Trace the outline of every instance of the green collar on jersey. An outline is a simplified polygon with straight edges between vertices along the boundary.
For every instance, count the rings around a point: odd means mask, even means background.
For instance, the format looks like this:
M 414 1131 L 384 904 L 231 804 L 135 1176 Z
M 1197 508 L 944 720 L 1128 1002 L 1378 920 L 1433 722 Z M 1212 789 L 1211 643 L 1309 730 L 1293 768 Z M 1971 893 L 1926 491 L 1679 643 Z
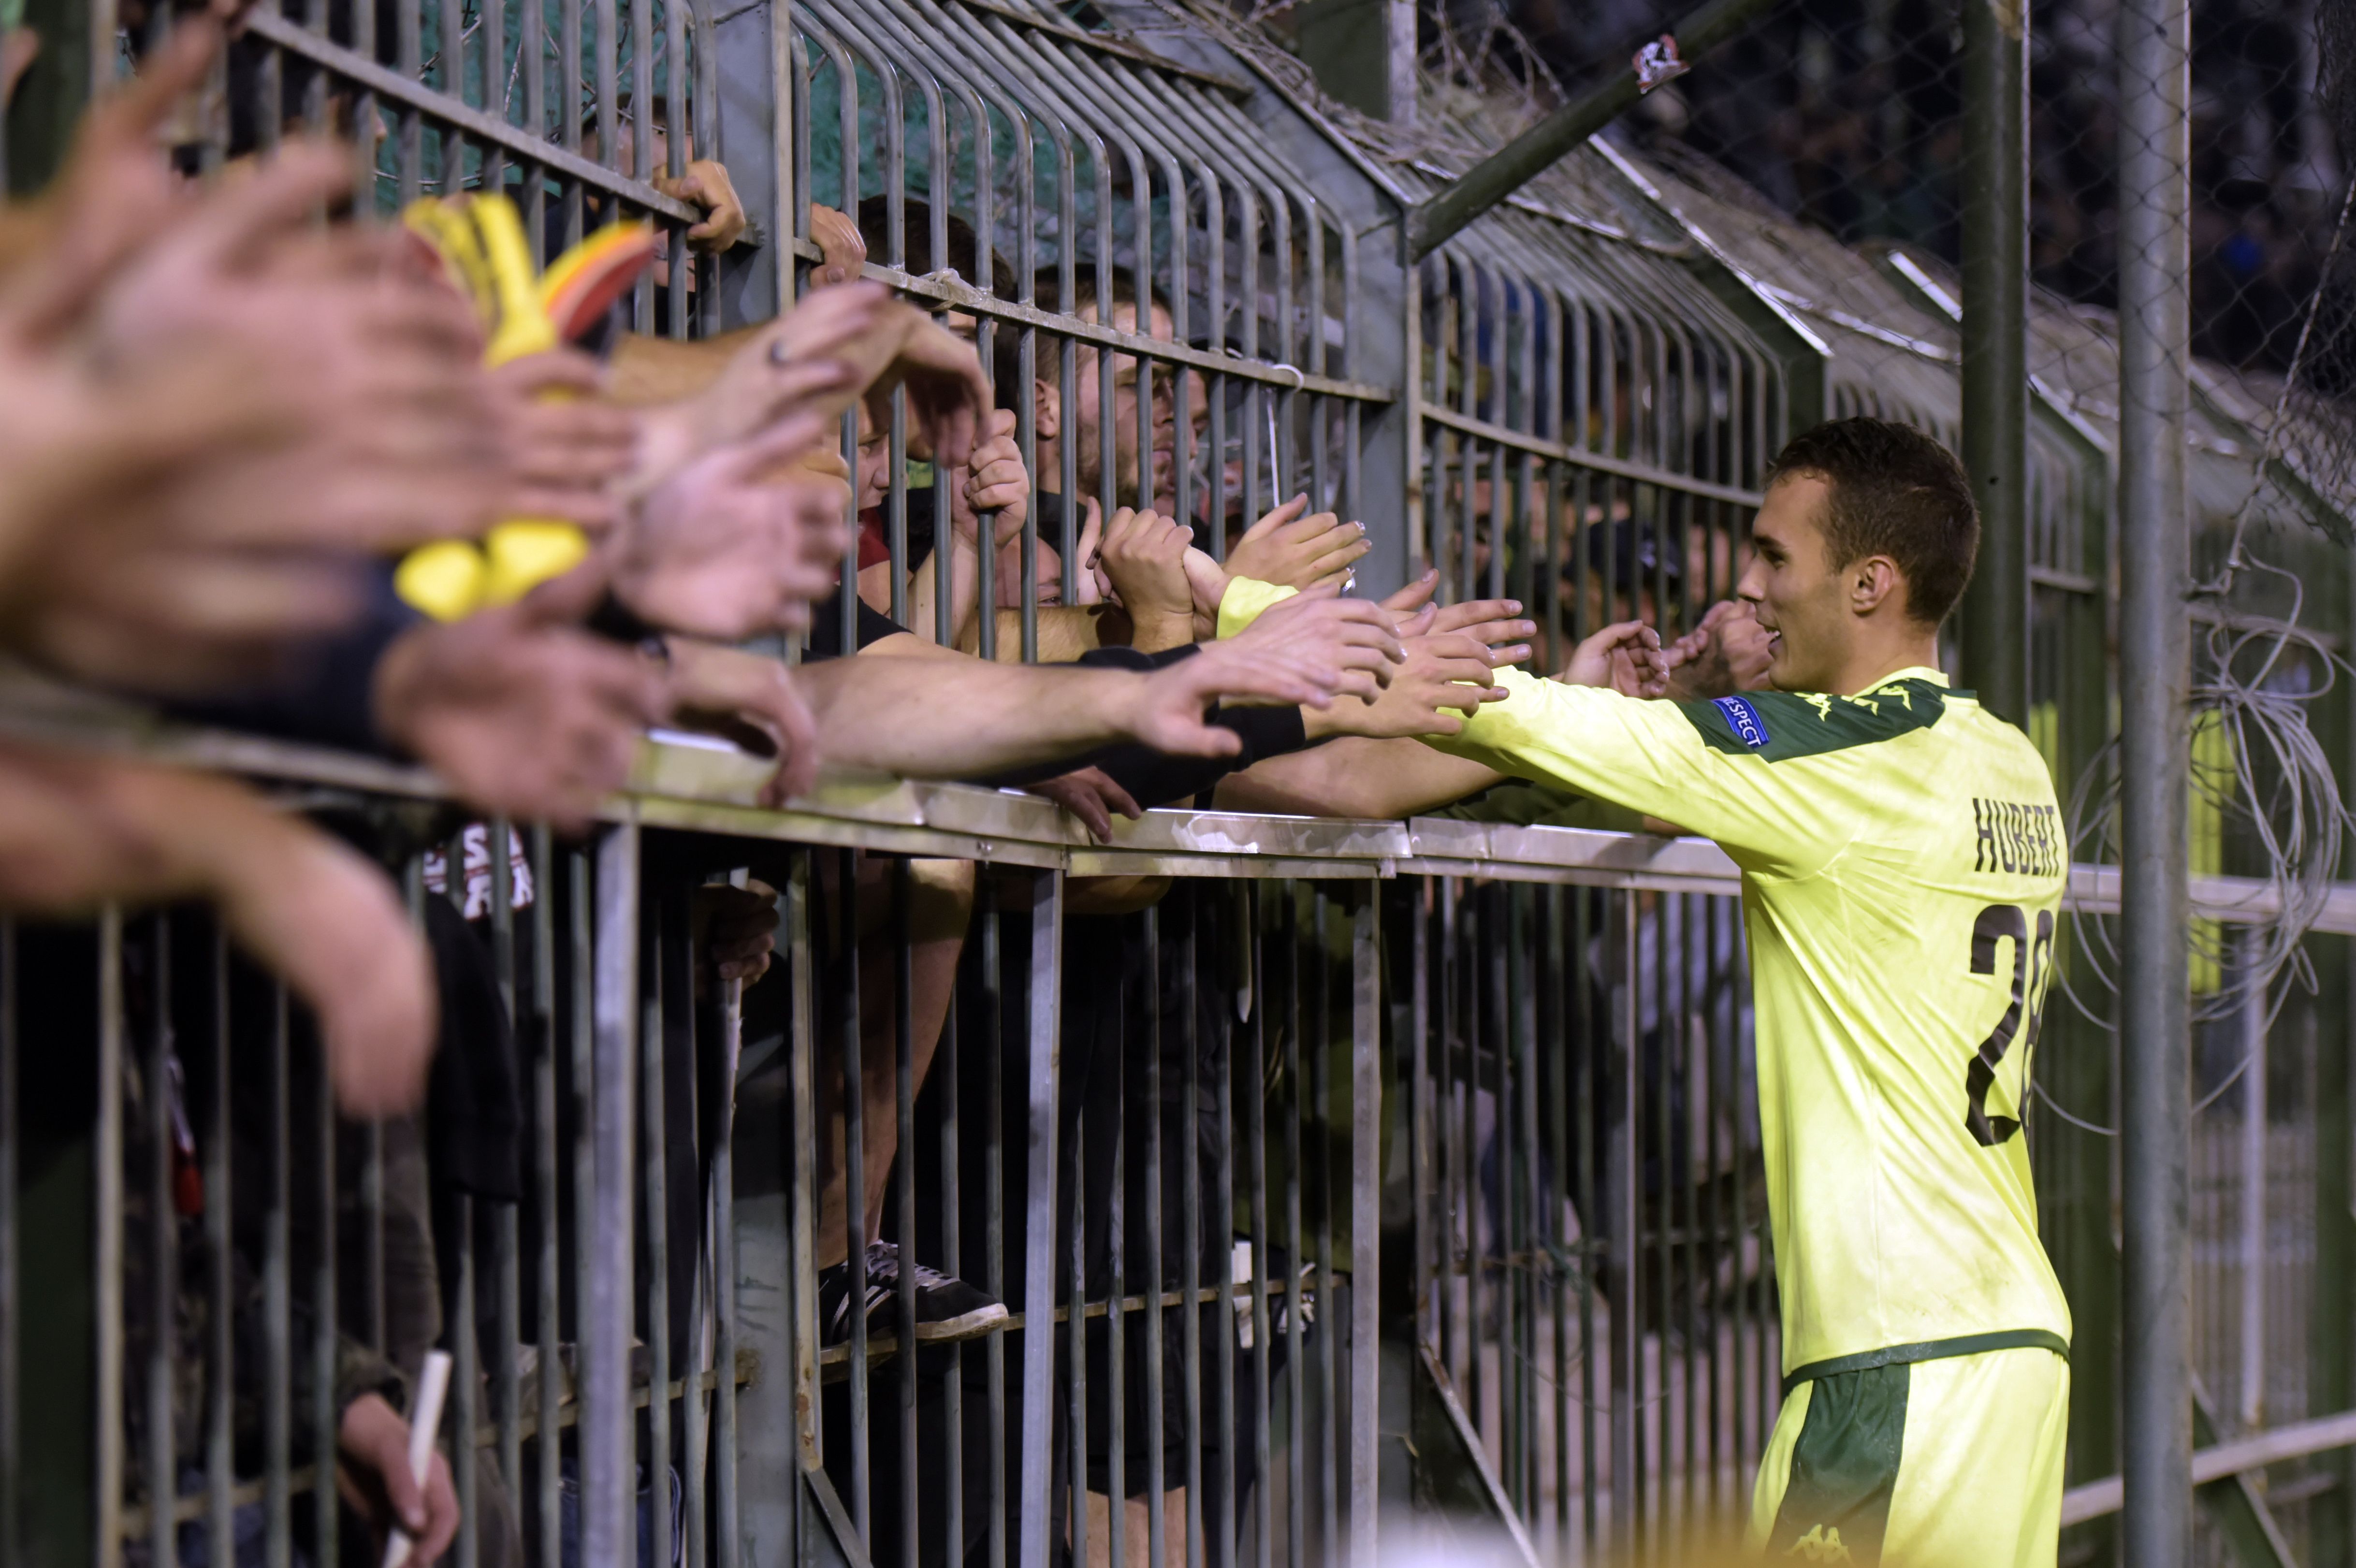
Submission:
M 1765 691 L 1677 703 L 1706 745 L 1732 756 L 1754 756 L 1770 763 L 1805 758 L 1891 739 L 1937 724 L 1950 698 L 1970 698 L 1972 693 L 1951 690 L 1936 670 L 1902 670 L 1865 692 L 1851 697 Z

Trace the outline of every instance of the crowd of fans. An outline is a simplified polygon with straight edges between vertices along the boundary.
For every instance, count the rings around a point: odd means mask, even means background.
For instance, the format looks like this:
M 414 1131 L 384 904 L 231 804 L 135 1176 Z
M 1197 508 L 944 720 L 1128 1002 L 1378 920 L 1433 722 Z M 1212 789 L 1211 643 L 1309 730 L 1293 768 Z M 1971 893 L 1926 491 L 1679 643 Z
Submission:
M 603 331 L 601 355 L 565 346 L 488 366 L 483 315 L 402 229 L 351 216 L 349 149 L 298 137 L 208 182 L 177 172 L 167 131 L 225 48 L 221 18 L 190 16 L 148 53 L 136 80 L 92 109 L 51 188 L 0 213 L 0 588 L 9 652 L 22 671 L 144 699 L 183 718 L 425 764 L 474 815 L 460 864 L 428 857 L 429 915 L 420 931 L 379 854 L 228 777 L 19 736 L 0 741 L 0 906 L 30 918 L 198 902 L 306 1008 L 336 1107 L 384 1129 L 387 1207 L 415 1221 L 404 1288 L 423 1302 L 411 1333 L 352 1334 L 335 1390 L 347 1500 L 380 1527 L 400 1520 L 433 1561 L 456 1528 L 448 1463 L 411 1483 L 402 1379 L 443 1329 L 434 1258 L 444 1188 L 502 1197 L 467 1119 L 497 1097 L 479 1084 L 421 1120 L 430 1071 L 509 1030 L 481 925 L 503 880 L 516 908 L 536 896 L 519 840 L 491 841 L 493 816 L 584 832 L 657 727 L 709 731 L 774 761 L 766 805 L 806 793 L 827 765 L 1029 789 L 1066 806 L 1098 837 L 1157 804 L 1367 816 L 1453 809 L 1537 821 L 1590 820 L 1585 804 L 1526 789 L 1416 743 L 1494 696 L 1492 668 L 1529 657 L 1534 624 L 1511 600 L 1434 605 L 1435 574 L 1377 603 L 1348 594 L 1365 531 L 1297 497 L 1217 542 L 1141 483 L 1170 469 L 1179 401 L 1167 371 L 1081 344 L 1074 398 L 1003 354 L 985 373 L 968 318 L 931 315 L 858 274 L 882 214 L 811 214 L 825 256 L 802 299 L 775 320 L 695 342 Z M 904 1029 L 919 1083 L 952 1007 L 977 879 L 969 863 L 862 858 L 847 876 L 878 890 L 834 940 L 859 946 L 860 1083 L 820 1083 L 822 1332 L 954 1338 L 1006 1315 L 983 1290 L 916 1265 L 918 1321 L 899 1327 L 900 1247 L 878 1238 L 894 1157 L 894 1044 Z M 517 597 L 444 620 L 418 612 L 395 590 L 399 558 L 519 517 L 568 522 L 586 538 L 586 559 Z M 1765 636 L 1731 604 L 1665 648 L 1642 621 L 1611 625 L 1582 643 L 1560 677 L 1648 696 L 1711 694 L 1763 680 Z M 776 917 L 766 888 L 701 890 L 691 921 L 702 982 L 760 979 Z M 686 242 L 724 248 L 744 227 L 724 168 L 702 160 L 665 188 L 707 211 Z M 1169 895 L 1165 880 L 1076 881 L 1073 917 L 1124 917 Z M 1127 332 L 1170 336 L 1166 312 L 1087 294 L 1066 308 Z M 521 1529 L 488 1469 L 479 1482 L 487 1562 Z M 1119 927 L 1087 936 L 1115 967 L 1146 963 Z M 1108 1005 L 1085 983 L 1065 997 L 1073 1039 Z M 1017 663 L 1029 560 L 1039 662 Z M 773 633 L 801 639 L 795 666 L 738 645 Z M 857 1093 L 865 1133 L 855 1168 L 844 1141 L 843 1101 Z M 1076 496 L 1078 549 L 1067 561 L 1050 544 Z M 903 495 L 907 548 L 894 554 L 884 502 Z M 895 393 L 906 418 L 905 467 L 888 438 Z M 1023 408 L 1036 434 L 1036 473 L 1013 438 Z M 848 414 L 862 433 L 854 473 L 837 439 Z M 909 951 L 904 989 L 883 943 Z
M 1954 261 L 1959 257 L 1964 117 L 1960 22 L 1952 0 L 1813 0 L 1772 7 L 1751 29 L 1752 44 L 1652 96 L 1629 127 L 1650 149 L 1675 158 L 1694 153 L 1735 174 L 1774 208 L 1855 243 L 1898 240 Z M 2326 280 L 2356 128 L 2347 118 L 2356 85 L 2342 83 L 2333 104 L 2330 59 L 2318 64 L 2319 37 L 2337 8 L 2299 0 L 2195 0 L 2190 65 L 2193 316 L 2199 353 L 2241 369 L 2281 372 L 2290 364 L 2308 300 L 2329 281 L 2339 316 L 2353 286 L 2344 266 Z M 2113 0 L 2038 0 L 2029 6 L 2030 264 L 2035 282 L 2063 299 L 2106 308 L 2115 304 L 2118 216 L 2115 175 L 2120 100 Z M 1577 5 L 1561 0 L 1515 0 L 1501 8 L 1571 91 L 1623 64 L 1634 44 L 1675 24 L 1684 8 L 1642 0 Z M 2310 346 L 2304 368 L 2310 384 L 2340 396 L 2356 382 L 2356 348 L 2342 331 Z

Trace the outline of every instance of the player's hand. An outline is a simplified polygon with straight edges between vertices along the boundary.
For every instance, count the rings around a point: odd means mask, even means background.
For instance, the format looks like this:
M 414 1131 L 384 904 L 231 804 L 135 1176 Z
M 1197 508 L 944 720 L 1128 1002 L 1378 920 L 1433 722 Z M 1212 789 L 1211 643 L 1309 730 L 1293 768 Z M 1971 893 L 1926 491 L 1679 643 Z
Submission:
M 1669 686 L 1669 667 L 1655 631 L 1642 622 L 1630 621 L 1609 625 L 1580 642 L 1559 678 L 1563 683 L 1577 686 L 1607 687 L 1628 698 L 1651 699 L 1666 695 Z
M 1311 740 L 1343 734 L 1387 739 L 1454 735 L 1462 730 L 1462 717 L 1475 713 L 1483 703 L 1503 699 L 1505 690 L 1491 684 L 1494 664 L 1514 661 L 1506 656 L 1526 656 L 1527 649 L 1516 646 L 1494 649 L 1472 635 L 1461 632 L 1411 635 L 1404 642 L 1405 659 L 1383 694 L 1371 704 L 1337 703 L 1326 711 L 1309 716 L 1305 724 Z
M 1537 633 L 1537 623 L 1523 617 L 1521 602 L 1510 599 L 1466 601 L 1443 606 L 1428 606 L 1414 615 L 1403 618 L 1399 624 L 1402 636 L 1454 634 L 1467 635 L 1488 645 L 1523 645 Z M 1519 645 L 1513 657 L 1494 660 L 1498 665 L 1515 663 L 1530 656 L 1527 645 Z

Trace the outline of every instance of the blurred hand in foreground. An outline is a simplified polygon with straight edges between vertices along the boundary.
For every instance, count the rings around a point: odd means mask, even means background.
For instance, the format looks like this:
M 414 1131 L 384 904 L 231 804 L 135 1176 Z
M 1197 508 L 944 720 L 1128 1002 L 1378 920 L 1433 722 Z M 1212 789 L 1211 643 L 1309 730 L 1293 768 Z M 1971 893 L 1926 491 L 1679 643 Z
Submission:
M 576 623 L 594 606 L 605 583 L 594 563 L 542 586 L 514 604 L 486 609 L 457 622 L 420 624 L 394 641 L 377 667 L 373 696 L 379 732 L 441 773 L 467 802 L 485 812 L 550 821 L 566 831 L 584 827 L 602 800 L 626 782 L 641 732 L 665 717 L 668 684 L 661 668 L 641 654 L 581 630 Z
M 834 592 L 850 536 L 840 483 L 777 472 L 819 438 L 818 421 L 797 413 L 759 436 L 716 450 L 691 463 L 644 498 L 616 532 L 612 549 L 615 592 L 638 617 L 667 629 L 722 641 L 737 641 L 766 631 L 807 632 L 811 605 Z
M 230 933 L 262 964 L 281 976 L 316 1013 L 337 1104 L 348 1115 L 367 1120 L 404 1112 L 420 1103 L 435 1033 L 435 1003 L 429 960 L 391 882 L 379 868 L 348 847 L 225 778 L 123 760 L 11 742 L 0 743 L 0 903 L 16 913 L 86 917 L 106 904 L 203 899 L 215 905 Z

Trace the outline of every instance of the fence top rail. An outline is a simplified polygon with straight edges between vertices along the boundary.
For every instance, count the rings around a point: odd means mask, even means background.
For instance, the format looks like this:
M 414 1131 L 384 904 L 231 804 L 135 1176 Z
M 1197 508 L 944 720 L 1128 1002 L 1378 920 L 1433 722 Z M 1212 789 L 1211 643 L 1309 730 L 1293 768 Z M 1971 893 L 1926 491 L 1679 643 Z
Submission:
M 1427 874 L 1730 896 L 1740 893 L 1740 869 L 1710 840 L 1541 826 L 1511 826 L 1420 816 L 1408 821 L 1328 818 L 1159 808 L 1132 822 L 1116 819 L 1112 842 L 1099 845 L 1062 808 L 1028 793 L 828 770 L 812 794 L 771 809 L 757 803 L 772 763 L 717 739 L 659 730 L 643 741 L 629 789 L 605 803 L 600 819 L 728 836 L 1055 869 L 1079 875 L 1364 879 Z M 339 751 L 162 721 L 123 703 L 41 683 L 0 680 L 0 737 L 96 749 L 171 765 L 209 768 L 314 789 L 431 800 L 451 798 L 440 778 L 423 768 Z M 2192 915 L 2231 924 L 2271 921 L 2281 912 L 2277 891 L 2262 879 L 2210 875 L 2191 880 Z M 2121 887 L 2115 866 L 2073 865 L 2063 908 L 2083 914 L 2116 914 Z M 2333 884 L 2312 931 L 2356 935 L 2356 881 Z

